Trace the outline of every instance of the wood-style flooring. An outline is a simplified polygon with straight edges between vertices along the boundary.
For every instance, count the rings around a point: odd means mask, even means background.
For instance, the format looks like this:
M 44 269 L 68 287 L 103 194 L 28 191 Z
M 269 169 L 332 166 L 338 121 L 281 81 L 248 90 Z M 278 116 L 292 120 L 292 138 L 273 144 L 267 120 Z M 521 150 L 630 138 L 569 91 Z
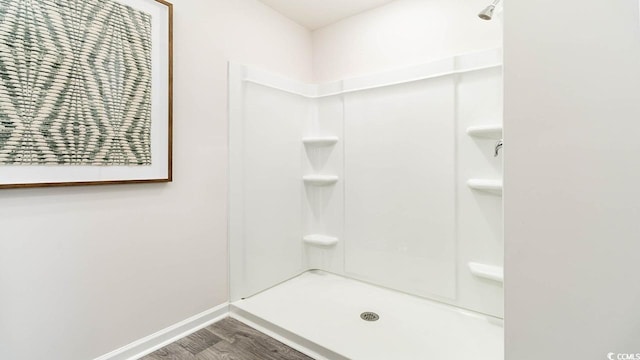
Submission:
M 227 318 L 175 342 L 144 357 L 140 360 L 314 360 L 309 357 L 232 318 Z

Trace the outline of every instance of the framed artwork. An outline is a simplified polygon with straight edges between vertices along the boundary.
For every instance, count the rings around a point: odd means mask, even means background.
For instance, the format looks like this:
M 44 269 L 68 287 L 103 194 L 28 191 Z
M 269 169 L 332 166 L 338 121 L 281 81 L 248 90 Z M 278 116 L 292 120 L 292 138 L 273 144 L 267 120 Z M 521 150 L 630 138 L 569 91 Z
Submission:
M 172 5 L 162 0 L 0 0 L 0 188 L 170 182 L 172 177 Z

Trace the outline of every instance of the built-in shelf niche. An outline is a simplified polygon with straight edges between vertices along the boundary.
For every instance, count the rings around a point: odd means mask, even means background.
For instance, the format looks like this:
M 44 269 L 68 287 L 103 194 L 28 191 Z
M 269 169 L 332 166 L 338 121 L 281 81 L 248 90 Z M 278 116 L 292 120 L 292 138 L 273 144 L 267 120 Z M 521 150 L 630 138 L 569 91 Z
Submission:
M 316 186 L 327 186 L 334 185 L 339 179 L 339 177 L 334 175 L 306 175 L 308 176 L 303 176 L 303 180 L 306 184 Z
M 496 266 L 478 263 L 474 262 L 470 262 L 468 265 L 471 273 L 475 276 L 486 279 L 495 281 L 503 284 L 504 280 L 504 272 L 503 267 Z
M 503 129 L 502 125 L 484 125 L 482 126 L 477 126 L 469 127 L 466 132 L 469 136 L 474 137 L 491 139 L 500 140 L 503 136 Z
M 310 234 L 312 235 L 307 235 L 302 238 L 305 244 L 324 247 L 329 247 L 334 246 L 338 243 L 339 239 L 335 237 L 325 235 L 315 234 Z
M 468 187 L 474 190 L 483 191 L 501 195 L 503 191 L 503 180 L 481 179 L 471 179 L 466 182 Z
M 332 146 L 336 144 L 339 140 L 339 138 L 335 136 L 319 136 L 317 137 L 304 137 L 302 140 L 304 144 L 309 146 L 326 147 Z

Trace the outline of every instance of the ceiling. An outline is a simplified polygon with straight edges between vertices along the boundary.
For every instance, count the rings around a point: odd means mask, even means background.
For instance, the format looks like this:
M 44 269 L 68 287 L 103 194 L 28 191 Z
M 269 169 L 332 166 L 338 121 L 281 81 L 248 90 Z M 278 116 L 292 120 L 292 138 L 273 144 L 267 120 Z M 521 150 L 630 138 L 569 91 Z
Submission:
M 340 20 L 391 2 L 395 0 L 259 0 L 267 5 L 293 20 L 309 29 L 314 30 L 336 22 Z

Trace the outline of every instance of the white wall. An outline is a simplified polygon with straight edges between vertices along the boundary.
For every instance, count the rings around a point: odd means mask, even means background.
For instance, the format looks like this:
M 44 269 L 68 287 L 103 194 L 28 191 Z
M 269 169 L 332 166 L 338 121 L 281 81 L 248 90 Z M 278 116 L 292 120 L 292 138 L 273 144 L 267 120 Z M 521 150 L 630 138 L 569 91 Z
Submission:
M 473 126 L 501 125 L 503 117 L 503 84 L 502 66 L 463 74 L 457 77 L 456 100 L 456 147 L 457 151 L 456 172 L 457 181 L 456 202 L 457 215 L 456 219 L 457 259 L 458 302 L 459 306 L 500 317 L 504 315 L 504 290 L 501 283 L 473 275 L 468 267 L 470 262 L 492 266 L 503 267 L 504 251 L 502 198 L 499 193 L 471 190 L 466 183 L 470 179 L 483 179 L 494 180 L 503 178 L 502 156 L 494 157 L 494 150 L 498 136 L 486 137 L 468 136 L 467 129 Z
M 571 359 L 606 359 L 608 353 L 640 353 L 640 222 L 640 173 L 638 169 L 640 150 L 640 27 L 638 0 L 570 0 L 560 1 L 538 0 L 514 0 L 505 3 L 505 61 L 506 101 L 505 124 L 506 353 L 508 360 Z
M 305 195 L 302 207 L 304 217 L 303 228 L 306 234 L 324 234 L 342 239 L 333 247 L 305 246 L 303 262 L 311 269 L 320 269 L 334 273 L 343 274 L 345 265 L 344 256 L 344 174 L 345 142 L 344 129 L 345 103 L 343 96 L 331 96 L 315 100 L 315 104 L 317 111 L 308 117 L 304 136 L 335 136 L 340 140 L 333 146 L 319 146 L 311 145 L 305 146 L 303 165 L 304 175 L 318 174 L 333 175 L 338 176 L 339 180 L 335 186 L 318 187 L 314 186 L 305 186 Z
M 0 359 L 86 360 L 93 358 L 227 301 L 227 149 L 226 80 L 228 59 L 255 65 L 305 80 L 311 80 L 311 40 L 309 32 L 255 0 L 175 0 L 175 180 L 173 184 L 0 191 Z
M 315 80 L 319 82 L 332 81 L 372 73 L 402 68 L 464 53 L 500 47 L 502 38 L 502 31 L 499 20 L 488 22 L 479 19 L 476 14 L 490 2 L 486 0 L 398 0 L 388 5 L 351 17 L 313 32 Z
M 347 275 L 420 296 L 441 298 L 447 301 L 456 299 L 455 185 L 456 154 L 455 139 L 456 116 L 455 79 L 452 75 L 438 78 L 346 94 L 344 124 L 345 162 L 345 206 L 345 271 Z
M 308 117 L 314 104 L 310 99 L 252 83 L 244 82 L 239 78 L 232 88 L 242 89 L 229 95 L 233 97 L 230 104 L 238 112 L 230 112 L 230 146 L 231 155 L 230 200 L 230 277 L 232 284 L 230 300 L 234 301 L 248 297 L 295 276 L 302 272 L 302 207 L 302 146 L 301 141 L 304 119 Z M 230 70 L 230 81 L 235 81 L 234 69 Z

